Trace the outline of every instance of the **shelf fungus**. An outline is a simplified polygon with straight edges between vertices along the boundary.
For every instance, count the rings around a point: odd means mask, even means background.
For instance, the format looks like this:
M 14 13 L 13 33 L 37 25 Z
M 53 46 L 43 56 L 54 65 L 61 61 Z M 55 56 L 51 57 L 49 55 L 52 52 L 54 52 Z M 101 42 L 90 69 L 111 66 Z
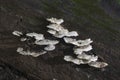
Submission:
M 79 59 L 88 60 L 90 62 L 94 62 L 98 60 L 98 56 L 90 55 L 83 53 L 81 54 L 80 54 L 76 57 Z
M 37 57 L 46 53 L 48 53 L 46 51 L 36 52 L 31 52 L 30 50 L 24 51 L 24 49 L 20 47 L 18 47 L 17 50 L 18 53 L 22 55 L 26 55 L 30 56 L 28 55 L 35 57 Z
M 35 44 L 40 45 L 55 45 L 59 43 L 59 41 L 55 40 L 44 39 L 44 40 L 39 41 L 35 41 Z
M 109 65 L 105 62 L 92 62 L 87 65 L 97 68 L 102 68 L 107 66 Z
M 97 68 L 102 68 L 108 66 L 108 64 L 104 62 L 99 62 L 97 61 L 98 57 L 96 56 L 97 57 L 93 56 L 88 56 L 90 57 L 86 56 L 85 58 L 85 56 L 81 58 L 82 57 L 76 58 L 71 57 L 73 56 L 66 55 L 65 57 L 64 55 L 64 60 L 70 62 L 71 62 L 78 65 L 83 64 L 88 64 L 90 66 Z
M 62 19 L 58 19 L 51 17 L 53 18 L 47 18 L 47 21 L 50 21 L 51 23 L 60 24 L 64 22 L 64 20 Z
M 45 39 L 43 34 L 39 34 L 34 32 L 32 33 L 27 33 L 26 36 L 33 37 L 38 41 L 40 40 L 44 40 Z
M 88 64 L 93 61 L 90 61 L 94 59 L 89 59 L 91 60 L 87 59 L 81 58 L 83 59 L 79 58 L 75 58 L 71 56 L 67 55 L 65 57 L 64 55 L 64 60 L 70 62 L 71 62 L 78 65 L 83 64 Z
M 70 62 L 74 62 L 72 63 L 77 64 L 80 65 L 82 63 L 84 62 L 82 62 L 78 59 L 73 58 L 72 56 L 66 55 L 65 57 L 64 55 L 64 60 Z
M 73 57 L 68 55 L 64 57 L 64 60 L 75 63 L 76 64 L 80 64 L 78 65 L 83 64 L 89 64 L 90 62 L 94 62 L 98 60 L 98 56 L 90 55 L 88 55 L 84 53 L 83 53 L 79 55 L 75 58 L 73 58 Z M 78 62 L 75 62 L 76 61 Z
M 74 49 L 74 53 L 76 56 L 76 58 L 73 57 L 68 55 L 66 56 L 64 56 L 64 60 L 70 62 L 71 62 L 78 65 L 83 64 L 88 64 L 90 66 L 97 68 L 102 68 L 107 66 L 108 64 L 104 62 L 98 62 L 98 56 L 93 55 L 95 54 L 89 55 L 86 53 L 84 52 L 87 52 L 91 50 L 92 50 L 92 46 L 90 45 L 93 41 L 90 39 L 82 40 L 78 40 L 71 38 L 69 38 L 65 37 L 64 40 L 66 43 L 69 43 L 74 45 L 73 51 Z
M 68 31 L 68 29 L 64 29 L 61 25 L 53 24 L 51 24 L 46 27 L 49 28 L 49 30 L 47 32 L 53 35 L 54 37 L 61 38 L 67 36 L 65 37 L 69 37 L 76 36 L 74 37 L 78 36 L 78 33 L 75 31 Z
M 51 51 L 55 49 L 55 45 L 59 43 L 59 41 L 55 40 L 44 39 L 44 40 L 39 41 L 35 41 L 35 44 L 38 45 L 46 45 L 48 46 L 44 48 L 44 50 L 49 51 Z
M 64 40 L 67 44 L 68 43 L 72 44 L 76 46 L 84 46 L 88 45 L 93 42 L 91 39 L 82 40 L 78 40 L 71 38 L 65 37 Z
M 70 31 L 67 29 L 66 29 L 61 25 L 59 24 L 63 23 L 63 19 L 49 18 L 51 19 L 46 19 L 52 23 L 48 25 L 47 24 L 47 28 L 49 28 L 49 30 L 47 32 L 51 34 L 55 37 L 60 38 L 62 38 L 66 36 L 66 37 L 70 37 L 75 36 L 75 37 L 79 35 L 78 34 L 76 31 Z
M 17 36 L 21 37 L 19 36 L 23 35 L 23 33 L 19 31 L 13 31 L 12 34 L 16 36 Z
M 21 39 L 19 40 L 23 42 L 27 40 L 27 38 L 21 38 Z
M 92 46 L 90 45 L 85 45 L 87 46 L 75 47 L 73 49 L 75 54 L 82 54 L 83 52 L 87 52 L 91 50 L 92 50 Z
M 104 62 L 100 62 L 98 59 L 98 56 L 93 54 L 87 54 L 87 52 L 92 50 L 92 46 L 91 43 L 93 42 L 90 38 L 83 40 L 78 40 L 74 38 L 70 38 L 73 37 L 79 36 L 80 35 L 76 32 L 78 31 L 69 31 L 69 30 L 65 28 L 61 25 L 64 21 L 63 19 L 51 18 L 50 18 L 45 19 L 51 23 L 52 24 L 47 25 L 46 27 L 48 28 L 47 32 L 51 34 L 53 36 L 57 38 L 63 38 L 64 42 L 68 44 L 72 44 L 74 47 L 73 46 L 73 51 L 74 57 L 70 55 L 66 55 L 64 56 L 64 60 L 68 62 L 71 62 L 78 65 L 84 64 L 88 64 L 90 66 L 97 68 L 102 68 L 108 66 L 108 64 Z M 25 51 L 23 48 L 19 47 L 17 48 L 17 52 L 22 55 L 29 55 L 34 57 L 38 57 L 38 56 L 46 54 L 48 51 L 52 51 L 55 50 L 56 46 L 60 41 L 58 40 L 54 40 L 46 39 L 44 36 L 44 34 L 36 33 L 34 32 L 25 34 L 24 36 L 23 33 L 18 31 L 13 31 L 12 34 L 16 36 L 19 36 L 21 41 L 24 41 L 29 42 L 27 44 L 32 41 L 35 41 L 31 43 L 33 44 L 29 44 L 28 47 L 29 45 L 32 46 L 36 45 L 41 46 L 45 46 L 42 50 L 40 49 L 41 51 L 39 52 L 27 50 Z M 34 38 L 35 40 L 32 39 Z M 33 38 L 30 38 L 31 37 Z
M 50 24 L 46 26 L 48 27 L 47 28 L 57 31 L 60 31 L 65 29 L 60 25 L 56 24 Z
M 22 41 L 31 40 L 27 38 L 30 37 L 31 37 L 35 39 L 35 41 L 33 43 L 40 46 L 44 45 L 47 46 L 43 48 L 45 49 L 40 52 L 33 52 L 35 51 L 32 52 L 29 50 L 24 51 L 22 47 L 21 49 L 20 46 L 17 50 L 18 53 L 19 51 L 19 54 L 26 55 L 30 55 L 34 57 L 37 57 L 46 53 L 48 52 L 46 51 L 53 51 L 55 49 L 55 45 L 59 43 L 59 41 L 55 40 L 53 40 L 45 39 L 44 35 L 39 33 L 31 32 L 33 33 L 29 33 L 25 34 L 26 36 L 20 38 L 20 41 L 24 42 Z M 14 31 L 13 34 L 17 36 L 19 36 L 23 35 L 23 33 L 18 31 Z M 31 45 L 32 47 L 32 44 Z
M 49 51 L 53 51 L 55 49 L 55 45 L 48 45 L 48 46 L 44 48 L 44 50 Z

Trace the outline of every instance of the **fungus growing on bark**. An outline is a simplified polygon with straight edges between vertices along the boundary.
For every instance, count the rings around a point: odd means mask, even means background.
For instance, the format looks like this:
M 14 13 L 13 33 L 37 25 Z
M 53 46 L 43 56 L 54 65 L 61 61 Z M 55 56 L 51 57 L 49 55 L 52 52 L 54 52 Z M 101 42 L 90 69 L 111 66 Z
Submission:
M 84 52 L 88 52 L 88 51 L 92 50 L 92 46 L 90 45 L 85 45 L 87 46 L 75 47 L 73 49 L 75 54 L 80 54 Z
M 21 38 L 20 41 L 22 41 L 22 42 L 27 40 L 27 38 Z
M 55 45 L 48 45 L 48 46 L 44 48 L 44 50 L 49 51 L 53 51 L 55 49 Z
M 107 66 L 109 65 L 105 62 L 92 62 L 87 65 L 98 68 L 102 68 Z
M 55 24 L 50 24 L 46 26 L 47 28 L 57 31 L 65 30 L 64 29 L 61 25 Z
M 30 55 L 34 57 L 37 57 L 46 53 L 48 53 L 46 51 L 36 52 L 31 52 L 30 50 L 24 51 L 24 49 L 20 47 L 18 47 L 17 50 L 18 53 L 24 55 L 28 55 L 29 56 Z
M 44 50 L 49 51 L 51 51 L 55 49 L 55 45 L 59 43 L 59 41 L 55 40 L 44 39 L 44 40 L 39 41 L 35 41 L 35 44 L 40 45 L 46 45 L 48 46 L 44 48 Z
M 19 52 L 19 54 L 26 55 L 30 55 L 34 57 L 37 57 L 46 53 L 48 52 L 46 51 L 53 51 L 55 49 L 55 45 L 59 43 L 59 41 L 55 40 L 53 40 L 45 39 L 43 34 L 39 34 L 34 32 L 32 33 L 28 33 L 27 32 L 26 37 L 24 37 L 20 38 L 20 41 L 25 41 L 29 38 L 28 37 L 33 37 L 35 40 L 33 43 L 37 45 L 41 45 L 40 46 L 44 45 L 47 46 L 43 48 L 45 49 L 40 52 L 31 52 L 30 50 L 24 51 L 23 48 L 19 48 L 18 47 L 17 52 Z M 22 32 L 16 31 L 14 31 L 13 34 L 19 36 L 23 35 Z M 30 40 L 31 39 L 29 39 L 29 40 Z
M 64 55 L 64 60 L 70 62 L 71 62 L 78 65 L 83 64 L 87 64 L 91 62 L 88 60 L 76 58 L 72 57 L 73 56 L 66 55 L 65 57 Z
M 81 53 L 83 54 L 80 54 L 76 57 L 79 59 L 88 60 L 89 62 L 93 62 L 94 60 L 94 62 L 98 60 L 98 56 L 85 54 L 86 53 Z
M 16 36 L 17 36 L 21 37 L 19 36 L 23 35 L 23 33 L 19 31 L 13 31 L 12 34 Z
M 79 40 L 78 40 L 71 38 L 65 37 L 64 40 L 67 44 L 68 43 L 72 44 L 76 46 L 83 46 L 88 45 L 93 42 L 91 39 Z
M 47 32 L 53 35 L 54 37 L 61 38 L 66 36 L 67 37 L 78 36 L 78 33 L 75 31 L 68 31 L 68 29 L 66 29 L 62 26 L 59 24 L 63 23 L 63 19 L 49 18 L 50 19 L 46 19 L 52 23 L 52 24 L 47 25 L 47 29 L 48 27 L 49 29 Z
M 27 33 L 26 36 L 33 37 L 38 41 L 40 40 L 44 40 L 45 39 L 43 34 L 39 34 L 34 32 L 32 33 Z
M 39 41 L 35 41 L 35 44 L 40 45 L 55 45 L 59 43 L 59 41 L 55 40 L 44 39 L 44 40 Z
M 53 18 L 47 18 L 47 21 L 50 21 L 51 23 L 60 24 L 64 22 L 64 20 L 62 19 L 58 19 L 51 17 Z
M 75 31 L 70 31 L 67 29 L 66 29 L 62 26 L 59 24 L 63 23 L 64 20 L 62 19 L 50 18 L 46 20 L 51 22 L 51 24 L 46 27 L 49 28 L 47 32 L 51 34 L 55 37 L 59 38 L 63 38 L 66 43 L 74 45 L 73 51 L 74 49 L 74 53 L 76 56 L 76 58 L 73 57 L 69 55 L 64 56 L 64 60 L 69 62 L 73 62 L 73 63 L 78 65 L 83 64 L 90 64 L 88 65 L 98 68 L 102 67 L 100 68 L 107 66 L 107 63 L 99 62 L 97 62 L 98 58 L 98 56 L 94 56 L 92 53 L 92 55 L 88 55 L 88 54 L 84 52 L 87 52 L 91 50 L 92 50 L 92 46 L 90 45 L 93 41 L 91 39 L 79 40 L 77 40 L 69 37 L 76 36 L 78 36 L 78 33 Z
M 74 57 L 69 55 L 65 55 L 64 58 L 65 61 L 71 62 L 78 65 L 83 64 L 88 64 L 90 66 L 97 68 L 102 68 L 107 66 L 108 64 L 104 62 L 99 62 L 98 60 L 98 56 L 95 56 L 93 53 L 92 55 L 85 53 L 87 52 L 91 50 L 92 50 L 92 46 L 90 45 L 93 41 L 89 38 L 90 39 L 81 40 L 77 40 L 73 38 L 70 38 L 74 36 L 74 37 L 78 36 L 78 35 L 77 31 L 70 31 L 67 29 L 66 29 L 61 25 L 64 21 L 63 19 L 49 18 L 47 18 L 47 21 L 51 22 L 51 24 L 47 25 L 47 28 L 49 28 L 47 32 L 51 34 L 55 37 L 59 38 L 63 38 L 63 40 L 68 44 L 70 44 L 74 45 L 73 52 L 74 52 L 73 54 L 77 57 Z M 26 37 L 23 37 L 19 40 L 24 41 L 26 41 L 28 39 L 29 41 L 29 37 L 31 37 L 35 39 L 35 42 L 34 40 L 33 45 L 37 45 L 41 46 L 44 45 L 44 50 L 39 51 L 41 52 L 36 52 L 28 50 L 25 51 L 23 48 L 19 47 L 18 47 L 17 51 L 19 54 L 26 55 L 30 55 L 34 57 L 38 57 L 39 56 L 47 53 L 47 51 L 53 51 L 55 49 L 55 45 L 59 43 L 59 41 L 58 40 L 54 40 L 46 39 L 45 38 L 43 34 L 32 32 L 34 33 L 28 33 L 27 32 Z M 18 31 L 15 31 L 11 34 L 18 36 L 24 35 L 23 34 L 23 33 Z

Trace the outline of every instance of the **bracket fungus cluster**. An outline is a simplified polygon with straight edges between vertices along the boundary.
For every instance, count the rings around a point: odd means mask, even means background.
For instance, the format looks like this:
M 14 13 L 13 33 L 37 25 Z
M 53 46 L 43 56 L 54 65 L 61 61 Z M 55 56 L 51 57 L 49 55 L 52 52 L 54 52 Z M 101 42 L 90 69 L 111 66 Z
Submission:
M 76 58 L 73 57 L 69 55 L 66 55 L 64 58 L 64 60 L 71 62 L 72 62 L 78 65 L 83 64 L 89 64 L 87 65 L 92 66 L 98 68 L 102 68 L 108 65 L 107 63 L 103 62 L 99 62 L 98 60 L 98 56 L 95 56 L 93 53 L 92 55 L 85 53 L 87 52 L 91 50 L 92 50 L 92 46 L 90 45 L 93 41 L 90 39 L 82 40 L 78 40 L 71 38 L 66 38 L 65 36 L 64 40 L 65 42 L 70 44 L 74 45 L 73 51 L 74 49 L 74 53 L 76 56 Z
M 17 51 L 18 53 L 24 55 L 30 55 L 34 57 L 37 57 L 46 53 L 48 52 L 45 51 L 37 52 L 33 52 L 29 50 L 26 51 L 25 52 L 23 48 L 19 47 L 18 46 Z
M 78 33 L 75 31 L 70 31 L 67 29 L 65 29 L 61 24 L 65 21 L 62 19 L 50 18 L 46 19 L 52 23 L 46 26 L 48 27 L 46 28 L 50 28 L 49 29 L 47 32 L 51 34 L 55 37 L 60 38 L 62 38 L 66 36 L 69 37 L 74 36 L 78 36 Z
M 83 64 L 88 64 L 90 66 L 98 68 L 102 68 L 107 66 L 108 65 L 107 63 L 98 61 L 98 56 L 94 55 L 95 54 L 89 55 L 91 54 L 85 53 L 87 52 L 91 50 L 92 50 L 92 46 L 90 45 L 93 41 L 91 39 L 79 40 L 72 38 L 71 37 L 75 36 L 73 37 L 79 36 L 77 32 L 75 31 L 69 31 L 69 30 L 65 28 L 61 25 L 64 21 L 63 19 L 49 18 L 45 19 L 51 23 L 45 27 L 49 28 L 47 32 L 51 34 L 53 36 L 57 38 L 62 38 L 65 42 L 65 43 L 74 45 L 74 49 L 73 47 L 74 53 L 72 53 L 76 55 L 76 57 L 70 56 L 72 55 L 65 55 L 64 58 L 65 61 L 71 62 L 78 65 Z M 23 48 L 19 47 L 17 50 L 18 53 L 24 55 L 30 55 L 34 57 L 37 57 L 46 53 L 48 52 L 46 51 L 53 51 L 55 49 L 55 45 L 59 43 L 59 41 L 57 40 L 53 40 L 45 39 L 44 35 L 43 34 L 39 34 L 34 32 L 32 33 L 28 33 L 24 35 L 27 37 L 22 37 L 23 35 L 23 33 L 18 31 L 14 31 L 13 34 L 13 35 L 17 36 L 21 38 L 20 40 L 23 41 L 29 40 L 29 37 L 33 38 L 36 40 L 32 43 L 36 45 L 43 46 L 44 44 L 44 50 L 42 50 L 39 52 L 34 52 L 33 50 L 33 52 L 29 50 L 25 51 Z
M 30 51 L 30 50 L 25 51 L 23 48 L 19 47 L 18 47 L 17 51 L 19 54 L 26 55 L 30 55 L 34 57 L 37 57 L 46 53 L 48 52 L 46 51 L 53 51 L 55 49 L 55 45 L 59 43 L 60 42 L 56 40 L 52 40 L 46 39 L 45 38 L 43 34 L 39 34 L 34 32 L 33 33 L 29 33 L 25 34 L 25 36 L 23 39 L 22 35 L 23 37 L 23 33 L 18 31 L 13 31 L 13 35 L 17 36 L 21 38 L 20 40 L 22 41 L 26 41 L 29 40 L 30 37 L 35 39 L 35 42 L 34 40 L 33 44 L 42 46 L 46 46 L 44 48 L 44 50 L 42 50 L 39 52 Z

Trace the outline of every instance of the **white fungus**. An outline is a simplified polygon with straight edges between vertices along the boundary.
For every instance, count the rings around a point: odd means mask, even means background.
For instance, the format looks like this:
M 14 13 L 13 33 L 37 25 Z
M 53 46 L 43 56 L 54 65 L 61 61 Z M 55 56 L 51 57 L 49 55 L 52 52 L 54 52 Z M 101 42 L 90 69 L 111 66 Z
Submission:
M 83 64 L 82 60 L 75 58 L 71 57 L 73 56 L 66 55 L 65 57 L 64 55 L 64 60 L 69 62 L 73 62 L 75 64 L 80 65 L 82 62 Z
M 55 35 L 57 32 L 54 30 L 49 29 L 47 32 L 53 35 Z
M 68 36 L 66 35 L 70 32 L 66 29 L 64 29 L 58 32 L 54 35 L 52 35 L 58 38 L 63 38 L 61 37 Z
M 49 28 L 47 32 L 51 34 L 55 37 L 59 38 L 63 38 L 65 42 L 70 44 L 74 45 L 73 51 L 74 49 L 74 54 L 77 56 L 75 57 L 69 55 L 65 55 L 64 58 L 65 61 L 71 62 L 78 65 L 83 64 L 88 64 L 90 66 L 97 68 L 102 68 L 107 66 L 108 64 L 104 62 L 99 62 L 98 60 L 98 56 L 92 55 L 94 54 L 90 55 L 84 52 L 88 52 L 88 51 L 92 50 L 92 46 L 90 45 L 93 41 L 91 39 L 79 40 L 77 40 L 70 37 L 74 37 L 73 36 L 75 37 L 80 35 L 75 31 L 70 31 L 67 29 L 66 29 L 61 25 L 64 21 L 63 19 L 51 18 L 47 18 L 47 21 L 51 22 L 51 24 L 47 25 L 47 28 Z M 36 52 L 28 50 L 25 51 L 23 48 L 19 47 L 17 48 L 17 52 L 20 54 L 25 55 L 29 55 L 34 57 L 38 57 L 39 56 L 47 53 L 47 51 L 53 51 L 55 49 L 55 45 L 59 43 L 59 41 L 57 40 L 53 40 L 45 39 L 43 34 L 39 34 L 34 32 L 32 33 L 27 33 L 26 36 L 35 38 L 35 40 L 34 44 L 41 46 L 43 46 L 41 45 L 47 46 L 43 48 L 45 49 L 39 52 Z M 24 35 L 23 34 L 23 33 L 18 31 L 13 31 L 12 34 L 18 36 Z M 27 37 L 19 39 L 22 41 L 26 41 L 27 39 Z M 56 80 L 55 78 L 52 80 Z
M 77 58 L 87 60 L 91 62 L 93 61 L 97 61 L 98 60 L 98 56 L 90 55 L 83 53 L 81 55 L 80 53 L 77 57 Z
M 64 29 L 61 25 L 55 24 L 49 24 L 51 25 L 47 25 L 46 27 L 53 30 L 58 31 L 60 31 Z
M 53 18 L 47 18 L 47 21 L 50 21 L 51 23 L 60 24 L 64 22 L 64 20 L 63 19 L 59 19 L 55 18 L 51 17 Z
M 79 64 L 77 65 L 81 64 L 81 60 L 73 58 L 72 56 L 66 55 L 65 57 L 64 55 L 64 60 L 69 62 L 73 62 L 75 64 Z
M 55 40 L 44 39 L 44 40 L 39 41 L 35 41 L 35 44 L 38 45 L 47 45 L 44 49 L 44 50 L 49 51 L 53 51 L 55 49 L 55 45 L 59 43 L 59 41 Z
M 88 45 L 94 41 L 91 41 L 91 39 L 82 40 L 78 40 L 71 38 L 69 38 L 65 37 L 64 40 L 67 44 L 68 43 L 72 44 L 76 46 L 83 46 Z
M 78 46 L 83 46 L 88 45 L 93 42 L 91 39 L 86 39 L 84 40 L 78 40 L 77 43 L 78 41 Z
M 70 62 L 71 62 L 78 65 L 83 64 L 88 64 L 90 66 L 98 68 L 102 68 L 107 66 L 108 64 L 104 62 L 97 62 L 98 58 L 98 56 L 91 55 L 90 57 L 90 55 L 82 54 L 76 57 L 79 57 L 77 58 L 73 58 L 73 57 L 68 55 L 64 56 L 64 60 Z
M 108 66 L 108 64 L 104 62 L 92 62 L 87 65 L 98 68 L 102 68 Z
M 63 38 L 66 43 L 75 42 L 76 42 L 76 39 L 65 37 Z
M 61 38 L 66 36 L 67 37 L 78 36 L 78 33 L 75 31 L 71 31 L 70 33 L 67 29 L 56 27 L 53 29 L 49 29 L 47 32 L 53 35 L 54 37 Z
M 22 41 L 22 42 L 27 40 L 27 38 L 21 38 L 20 41 Z
M 64 29 L 58 32 L 54 35 L 52 35 L 58 38 L 61 38 L 67 36 L 65 37 L 69 37 L 76 36 L 74 37 L 78 36 L 78 33 L 74 31 L 69 32 L 67 29 Z
M 52 24 L 47 25 L 47 29 L 48 27 L 49 29 L 47 32 L 53 35 L 54 37 L 61 38 L 66 36 L 67 37 L 78 36 L 78 33 L 75 31 L 68 31 L 68 29 L 66 29 L 62 26 L 60 24 L 64 21 L 62 19 L 50 18 L 48 19 L 46 19 L 52 23 Z
M 23 50 L 23 48 L 19 47 L 17 48 L 17 52 L 22 52 Z
M 67 61 L 72 61 L 74 58 L 72 56 L 66 55 L 65 57 L 64 55 L 64 60 Z
M 81 54 L 83 52 L 87 52 L 91 50 L 92 50 L 92 46 L 90 45 L 86 45 L 88 46 L 76 47 L 73 49 L 75 54 Z
M 43 34 L 39 34 L 34 32 L 32 33 L 27 33 L 26 36 L 33 37 L 38 41 L 40 40 L 44 40 L 45 39 Z
M 44 39 L 44 40 L 39 41 L 35 41 L 35 44 L 40 45 L 55 45 L 59 43 L 59 41 L 55 40 Z
M 50 19 L 46 19 L 52 23 L 53 24 L 48 25 L 47 28 L 49 28 L 47 32 L 51 34 L 55 37 L 59 38 L 63 38 L 65 42 L 71 44 L 75 46 L 73 49 L 74 50 L 74 54 L 78 57 L 75 58 L 71 56 L 68 55 L 64 56 L 64 60 L 69 62 L 73 62 L 73 63 L 78 65 L 83 64 L 90 64 L 91 62 L 97 62 L 98 58 L 98 56 L 90 55 L 89 55 L 84 52 L 87 52 L 91 50 L 92 50 L 92 46 L 90 45 L 93 41 L 91 39 L 79 40 L 77 40 L 69 37 L 76 36 L 74 37 L 78 36 L 78 33 L 75 31 L 70 31 L 67 29 L 66 29 L 60 25 L 60 24 L 64 22 L 64 21 L 63 19 L 49 18 Z M 53 48 L 49 46 L 48 46 L 43 49 L 48 50 L 50 49 L 48 48 Z M 92 64 L 94 63 L 92 63 L 91 66 L 95 67 L 97 66 Z M 97 64 L 99 63 L 95 63 L 99 66 L 101 66 Z
M 69 32 L 65 35 L 68 37 L 75 36 L 75 37 L 79 35 L 76 31 L 73 31 Z
M 66 55 L 65 57 L 64 55 L 64 60 L 70 62 L 71 62 L 78 65 L 83 64 L 87 64 L 91 62 L 92 61 L 82 59 L 76 58 L 71 57 L 73 56 Z
M 30 55 L 34 57 L 37 57 L 46 53 L 48 53 L 46 51 L 36 52 L 32 52 L 28 50 L 26 51 L 24 51 L 24 49 L 20 47 L 18 47 L 17 50 L 18 53 L 22 55 Z
M 55 46 L 53 45 L 48 45 L 48 46 L 44 48 L 44 50 L 49 51 L 53 51 L 55 48 Z
M 19 31 L 13 31 L 12 34 L 16 36 L 17 36 L 21 37 L 19 36 L 23 35 L 23 33 Z

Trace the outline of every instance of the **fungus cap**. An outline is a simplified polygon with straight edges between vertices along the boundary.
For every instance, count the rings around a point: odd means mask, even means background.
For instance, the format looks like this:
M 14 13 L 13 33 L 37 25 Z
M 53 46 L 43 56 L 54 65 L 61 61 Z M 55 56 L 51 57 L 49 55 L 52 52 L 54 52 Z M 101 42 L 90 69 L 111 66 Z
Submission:
M 44 39 L 44 40 L 39 41 L 35 41 L 35 44 L 40 45 L 55 45 L 59 43 L 59 41 L 55 40 Z
M 44 48 L 44 50 L 49 51 L 53 51 L 55 49 L 55 45 L 48 45 L 48 46 Z
M 102 68 L 108 66 L 108 64 L 104 62 L 92 62 L 87 65 L 98 68 Z
M 34 32 L 32 33 L 27 33 L 26 36 L 33 37 L 37 40 L 41 40 L 45 39 L 43 34 L 39 34 Z
M 64 20 L 63 19 L 59 19 L 55 18 L 51 17 L 53 18 L 47 18 L 47 21 L 50 21 L 51 23 L 60 24 L 64 22 Z
M 13 31 L 12 34 L 16 36 L 20 36 L 24 34 L 23 33 L 19 31 Z

